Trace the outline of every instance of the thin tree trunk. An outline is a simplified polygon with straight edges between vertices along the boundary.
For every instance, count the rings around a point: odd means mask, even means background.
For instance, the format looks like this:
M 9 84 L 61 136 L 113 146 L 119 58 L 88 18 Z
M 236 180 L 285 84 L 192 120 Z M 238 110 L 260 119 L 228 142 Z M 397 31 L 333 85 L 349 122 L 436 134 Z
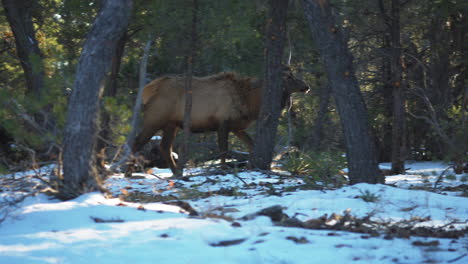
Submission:
M 292 98 L 289 98 L 287 106 L 286 106 L 288 110 L 287 111 L 287 126 L 288 130 L 287 139 L 287 144 L 286 144 L 288 148 L 292 146 L 293 136 L 294 136 L 293 125 L 293 116 L 295 115 L 293 112 L 293 105 Z
M 125 32 L 123 36 L 118 40 L 116 49 L 112 58 L 111 70 L 109 76 L 109 83 L 107 88 L 104 93 L 105 96 L 109 96 L 114 97 L 117 95 L 118 87 L 118 78 L 121 66 L 121 64 L 125 49 L 125 46 L 129 38 L 127 32 Z
M 14 34 L 17 54 L 20 60 L 24 73 L 26 81 L 27 91 L 39 98 L 40 97 L 44 86 L 44 69 L 42 57 L 35 34 L 34 26 L 32 22 L 31 11 L 33 5 L 38 4 L 33 0 L 2 0 L 3 5 L 7 19 Z
M 350 181 L 353 184 L 361 182 L 375 183 L 384 181 L 379 170 L 376 156 L 376 152 L 374 144 L 370 135 L 369 125 L 366 107 L 358 85 L 353 66 L 352 56 L 347 46 L 347 41 L 344 36 L 341 29 L 337 27 L 336 20 L 328 1 L 304 0 L 302 2 L 305 15 L 314 39 L 320 52 L 335 100 L 343 128 L 346 146 Z
M 153 38 L 151 35 L 145 46 L 140 64 L 139 73 L 139 87 L 135 101 L 135 105 L 134 105 L 131 123 L 131 127 L 132 129 L 127 139 L 127 143 L 128 149 L 132 146 L 137 134 L 137 129 L 141 121 L 140 115 L 141 111 L 142 103 L 142 95 L 144 88 L 146 85 L 147 61 L 148 62 L 149 53 L 151 46 L 153 43 Z
M 384 107 L 383 111 L 386 120 L 392 120 L 393 116 L 393 92 L 391 62 L 391 57 L 390 53 L 391 49 L 391 45 L 390 36 L 384 33 L 383 40 L 383 44 L 382 46 L 383 50 L 390 52 L 385 56 L 381 59 L 383 60 L 381 69 L 383 86 L 382 89 L 382 98 Z M 384 122 L 383 127 L 381 145 L 379 149 L 379 161 L 383 161 L 388 162 L 392 160 L 392 122 Z
M 392 132 L 392 154 L 391 158 L 392 166 L 392 173 L 397 174 L 402 174 L 405 170 L 406 149 L 405 116 L 403 89 L 404 85 L 403 78 L 401 42 L 400 41 L 400 5 L 399 0 L 392 0 L 391 5 L 391 17 L 390 15 L 391 22 L 390 24 L 391 28 L 391 65 L 393 94 L 393 109 Z
M 314 122 L 314 125 L 309 142 L 309 146 L 312 151 L 320 151 L 322 146 L 323 132 L 324 126 L 328 118 L 328 109 L 330 102 L 331 93 L 331 89 L 328 84 L 320 88 L 319 95 L 319 110 L 316 118 Z
M 153 37 L 150 35 L 148 40 L 144 48 L 142 57 L 140 62 L 139 73 L 139 79 L 137 95 L 135 99 L 135 102 L 130 123 L 131 123 L 131 131 L 127 137 L 126 142 L 123 146 L 124 152 L 122 158 L 117 162 L 111 165 L 110 170 L 114 171 L 127 161 L 130 156 L 131 152 L 131 147 L 133 146 L 141 120 L 141 115 L 140 115 L 142 104 L 142 96 L 144 88 L 146 85 L 147 63 L 151 46 L 153 43 Z M 131 175 L 132 169 L 127 167 L 127 171 L 125 173 L 127 178 Z
M 187 69 L 185 87 L 185 104 L 183 126 L 183 142 L 180 149 L 179 153 L 179 157 L 177 166 L 176 177 L 180 177 L 183 176 L 183 170 L 186 162 L 189 155 L 189 149 L 191 121 L 192 99 L 192 90 L 193 66 L 197 43 L 197 35 L 198 13 L 198 0 L 193 0 L 192 13 L 191 41 L 189 54 L 187 58 Z
M 293 104 L 291 96 L 288 101 L 287 108 L 288 109 L 287 114 L 288 135 L 287 140 L 287 148 L 292 147 L 293 135 L 294 133 L 292 124 L 293 118 Z M 292 47 L 291 38 L 289 32 L 289 31 L 286 32 L 288 44 L 288 56 L 287 63 L 288 67 L 290 67 L 292 58 Z
M 102 7 L 89 32 L 78 63 L 76 77 L 68 104 L 67 117 L 64 135 L 63 164 L 64 177 L 59 196 L 64 199 L 73 198 L 83 193 L 102 189 L 99 183 L 95 167 L 95 148 L 97 132 L 97 120 L 99 109 L 99 99 L 102 93 L 105 77 L 109 69 L 116 45 L 128 25 L 132 4 L 132 0 L 121 0 L 117 1 L 107 0 L 102 3 Z
M 288 0 L 269 0 L 269 7 L 266 30 L 264 76 L 262 102 L 259 117 L 257 121 L 256 137 L 253 151 L 250 155 L 250 165 L 255 168 L 269 170 L 271 165 L 279 117 L 281 112 L 282 88 L 282 60 L 286 38 L 286 24 L 288 4 Z

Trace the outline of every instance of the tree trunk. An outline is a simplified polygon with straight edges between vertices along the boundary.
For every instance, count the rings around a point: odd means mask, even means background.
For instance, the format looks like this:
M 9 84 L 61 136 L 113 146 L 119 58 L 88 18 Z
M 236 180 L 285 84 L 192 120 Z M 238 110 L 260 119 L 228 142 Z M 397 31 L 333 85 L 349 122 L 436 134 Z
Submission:
M 324 127 L 328 118 L 328 110 L 330 102 L 331 90 L 329 84 L 320 86 L 319 95 L 319 108 L 316 119 L 315 118 L 314 125 L 311 135 L 310 134 L 309 146 L 311 150 L 316 152 L 322 150 L 322 144 L 324 129 Z
M 402 63 L 402 52 L 400 38 L 400 4 L 399 0 L 392 0 L 391 5 L 390 25 L 391 45 L 391 65 L 393 93 L 393 109 L 392 132 L 392 151 L 391 153 L 392 173 L 397 174 L 402 174 L 405 170 L 406 148 L 406 143 L 405 112 L 403 91 L 404 85 Z
M 192 13 L 191 43 L 187 58 L 187 70 L 185 84 L 185 104 L 183 126 L 183 135 L 184 133 L 183 142 L 181 148 L 179 152 L 179 158 L 177 164 L 177 170 L 175 176 L 179 177 L 183 177 L 183 170 L 186 162 L 189 155 L 189 145 L 191 130 L 190 132 L 191 122 L 192 98 L 192 88 L 193 66 L 196 49 L 197 41 L 198 8 L 198 0 L 193 0 Z
M 127 27 L 131 11 L 132 1 L 128 0 L 113 1 L 107 0 L 103 2 L 102 7 L 89 32 L 78 63 L 76 77 L 68 104 L 67 117 L 64 135 L 63 164 L 64 177 L 60 197 L 64 199 L 73 198 L 83 193 L 101 189 L 95 169 L 95 155 L 94 151 L 96 142 L 97 130 L 96 120 L 98 115 L 99 105 L 99 99 L 102 93 L 105 78 L 110 66 L 117 42 L 121 37 Z
M 116 48 L 114 54 L 112 58 L 111 69 L 109 77 L 109 83 L 107 89 L 105 91 L 104 95 L 107 96 L 115 97 L 117 95 L 118 83 L 118 78 L 123 55 L 125 50 L 125 46 L 129 38 L 127 33 L 125 32 L 122 37 L 118 40 Z
M 126 32 L 119 40 L 112 59 L 111 68 L 108 84 L 104 91 L 104 96 L 109 97 L 116 97 L 117 93 L 118 75 L 120 71 L 121 63 L 125 48 L 125 45 L 128 38 Z M 100 151 L 108 145 L 107 142 L 111 140 L 111 132 L 110 115 L 105 111 L 103 111 L 100 117 L 100 127 L 98 143 L 97 150 Z M 100 157 L 103 159 L 106 157 Z M 103 107 L 101 105 L 101 110 Z
M 393 92 L 392 77 L 391 62 L 391 58 L 390 54 L 391 46 L 390 36 L 386 34 L 383 34 L 382 45 L 382 49 L 389 52 L 382 58 L 381 73 L 381 77 L 383 84 L 381 94 L 382 101 L 383 107 L 383 114 L 386 120 L 392 120 L 393 116 Z M 392 122 L 389 121 L 382 124 L 382 131 L 379 148 L 379 162 L 391 162 L 392 158 Z M 384 12 L 383 9 L 383 2 L 382 5 L 382 12 Z
M 6 160 L 3 158 L 8 158 L 11 152 L 12 152 L 11 145 L 14 141 L 14 139 L 1 125 L 0 128 L 0 160 Z
M 279 117 L 281 112 L 282 88 L 282 59 L 285 45 L 286 35 L 286 24 L 288 0 L 270 0 L 266 31 L 265 52 L 265 64 L 262 101 L 259 117 L 257 121 L 256 138 L 253 151 L 250 156 L 250 163 L 252 167 L 262 169 L 269 170 L 271 165 Z
M 124 150 L 124 154 L 120 161 L 113 164 L 110 168 L 111 171 L 115 171 L 119 166 L 128 161 L 128 159 L 132 153 L 131 154 L 131 149 L 134 144 L 137 134 L 139 126 L 141 122 L 141 116 L 140 114 L 142 106 L 142 96 L 144 88 L 146 85 L 147 63 L 151 47 L 154 41 L 151 34 L 144 48 L 142 57 L 140 62 L 139 73 L 138 91 L 135 99 L 135 103 L 133 108 L 131 122 L 131 130 L 127 137 L 126 142 L 123 146 Z M 127 166 L 125 173 L 125 177 L 130 177 L 133 170 L 134 164 L 133 166 L 134 161 L 131 162 Z
M 24 73 L 28 92 L 37 97 L 40 97 L 44 84 L 44 68 L 41 53 L 35 35 L 34 25 L 32 24 L 31 10 L 34 4 L 36 4 L 34 0 L 2 0 L 6 16 L 14 35 L 15 39 L 17 54 L 20 60 Z
M 141 123 L 140 115 L 142 106 L 142 96 L 144 88 L 146 84 L 147 64 L 151 47 L 154 41 L 151 35 L 145 46 L 140 64 L 139 73 L 139 85 L 134 107 L 132 112 L 131 127 L 132 128 L 127 139 L 126 143 L 129 149 L 133 146 L 135 139 L 137 135 L 138 128 Z
M 353 67 L 352 56 L 348 49 L 346 40 L 341 29 L 336 26 L 335 18 L 328 1 L 302 0 L 305 16 L 309 24 L 312 35 L 319 49 L 336 103 L 340 117 L 344 132 L 347 154 L 349 174 L 351 184 L 362 182 L 374 183 L 385 182 L 379 171 L 374 143 L 370 135 L 368 119 L 366 107 L 360 91 Z

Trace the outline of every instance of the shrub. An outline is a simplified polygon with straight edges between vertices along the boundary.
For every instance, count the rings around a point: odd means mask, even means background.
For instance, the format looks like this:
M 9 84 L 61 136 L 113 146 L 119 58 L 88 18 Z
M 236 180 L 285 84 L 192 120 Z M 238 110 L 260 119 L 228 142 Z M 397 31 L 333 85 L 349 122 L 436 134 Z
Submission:
M 457 180 L 457 177 L 453 174 L 449 174 L 445 176 L 446 179 L 452 181 Z
M 342 169 L 346 166 L 346 160 L 342 153 L 323 152 L 317 153 L 309 153 L 297 152 L 291 154 L 282 162 L 283 168 L 293 174 L 305 175 L 304 180 L 308 183 L 316 183 L 317 181 L 321 181 L 325 183 L 329 183 L 333 177 L 339 174 Z
M 374 193 L 372 193 L 368 190 L 364 191 L 360 190 L 361 195 L 360 195 L 357 197 L 367 202 L 372 202 L 374 203 L 380 200 L 380 195 L 378 195 Z
M 288 155 L 286 159 L 285 159 L 281 162 L 282 166 L 284 169 L 292 174 L 297 175 L 302 175 L 309 174 L 312 168 L 312 159 L 307 153 L 299 152 L 293 152 Z
M 468 180 L 468 174 L 464 174 L 461 178 L 460 181 L 463 182 L 467 182 Z

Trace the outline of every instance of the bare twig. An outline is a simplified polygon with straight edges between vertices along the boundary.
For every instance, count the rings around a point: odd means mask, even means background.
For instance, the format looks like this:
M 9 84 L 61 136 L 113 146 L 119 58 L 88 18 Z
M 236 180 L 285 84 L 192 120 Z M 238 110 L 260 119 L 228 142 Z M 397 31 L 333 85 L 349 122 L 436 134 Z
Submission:
M 417 115 L 408 110 L 408 113 L 415 118 L 423 120 L 431 126 L 435 131 L 449 147 L 450 149 L 455 150 L 456 148 L 453 141 L 449 137 L 441 126 L 438 120 L 437 115 L 433 106 L 423 89 L 420 88 L 416 90 L 420 92 L 418 93 L 414 93 L 422 99 L 427 108 L 429 112 L 429 116 L 425 116 Z
M 50 153 L 51 149 L 55 148 L 60 151 L 61 150 L 61 146 L 56 143 L 53 139 L 48 136 L 49 132 L 50 131 L 46 129 L 35 121 L 34 118 L 29 115 L 28 114 L 24 108 L 18 101 L 14 99 L 11 99 L 7 101 L 6 105 L 9 106 L 12 111 L 22 120 L 23 120 L 28 127 L 40 135 L 45 138 L 48 138 L 47 143 L 50 144 L 49 151 L 48 149 L 47 153 Z M 44 117 L 44 120 L 46 120 L 46 114 L 42 113 Z M 29 152 L 30 148 L 29 150 L 26 150 Z

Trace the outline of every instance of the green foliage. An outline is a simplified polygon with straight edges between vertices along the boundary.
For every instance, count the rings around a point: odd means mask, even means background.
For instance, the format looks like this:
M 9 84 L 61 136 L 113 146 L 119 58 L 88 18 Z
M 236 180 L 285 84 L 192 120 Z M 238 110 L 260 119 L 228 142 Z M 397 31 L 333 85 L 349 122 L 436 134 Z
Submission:
M 35 149 L 46 147 L 44 144 L 56 141 L 56 136 L 46 129 L 46 126 L 51 124 L 44 124 L 49 119 L 54 119 L 54 117 L 47 113 L 41 110 L 42 105 L 48 100 L 45 98 L 40 101 L 36 97 L 24 96 L 18 97 L 18 95 L 12 92 L 4 91 L 1 93 L 6 96 L 0 96 L 0 105 L 6 106 L 0 110 L 0 126 L 7 131 L 8 135 L 13 135 L 17 144 L 29 146 Z M 37 126 L 41 128 L 38 129 L 34 128 Z M 38 122 L 38 120 L 43 122 Z
M 290 154 L 289 153 L 288 157 L 281 162 L 282 166 L 283 169 L 295 175 L 305 175 L 310 173 L 312 169 L 313 165 L 313 162 L 311 156 L 306 153 L 300 152 L 295 152 Z
M 464 110 L 463 112 L 462 106 L 453 105 L 446 111 L 447 115 L 447 119 L 441 122 L 442 129 L 447 133 L 450 138 L 453 147 L 449 147 L 446 152 L 444 156 L 445 161 L 449 162 L 462 163 L 468 161 L 468 137 L 466 131 L 468 131 L 468 125 L 466 121 L 466 114 Z
M 468 174 L 465 173 L 460 179 L 461 182 L 467 182 L 468 180 Z
M 447 0 L 428 1 L 416 0 L 402 6 L 400 17 L 402 49 L 406 52 L 404 58 L 406 84 L 405 107 L 417 115 L 429 116 L 426 107 L 414 93 L 416 89 L 424 88 L 433 102 L 442 128 L 458 149 L 449 149 L 441 143 L 440 137 L 422 120 L 407 117 L 408 143 L 415 159 L 428 159 L 443 158 L 447 161 L 467 161 L 466 111 L 463 107 L 463 84 L 466 77 L 468 58 L 463 51 L 466 37 L 467 20 L 468 2 Z M 77 62 L 87 33 L 100 6 L 100 1 L 90 0 L 38 0 L 32 13 L 36 35 L 43 57 L 31 57 L 32 66 L 39 72 L 42 63 L 45 79 L 45 92 L 42 101 L 28 96 L 20 62 L 17 58 L 14 38 L 5 16 L 0 16 L 0 112 L 0 125 L 19 143 L 35 148 L 44 147 L 47 141 L 59 142 L 66 118 L 67 98 L 72 87 Z M 306 80 L 311 87 L 309 95 L 295 94 L 290 119 L 285 110 L 278 126 L 278 143 L 285 146 L 287 141 L 307 153 L 293 154 L 284 164 L 292 173 L 306 175 L 310 182 L 325 180 L 344 164 L 344 159 L 338 155 L 334 156 L 329 153 L 343 151 L 343 138 L 340 121 L 332 97 L 326 111 L 319 146 L 312 146 L 320 110 L 322 88 L 327 85 L 327 77 L 299 3 L 290 2 L 284 62 L 291 52 L 291 65 L 296 74 Z M 191 36 L 192 5 L 183 0 L 160 0 L 148 1 L 136 0 L 134 4 L 132 21 L 127 30 L 127 42 L 117 78 L 117 95 L 103 99 L 102 110 L 109 115 L 112 144 L 121 144 L 130 129 L 128 124 L 138 84 L 139 65 L 144 45 L 150 35 L 155 38 L 148 64 L 148 79 L 168 74 L 183 74 Z M 196 55 L 194 62 L 195 75 L 202 76 L 224 71 L 234 71 L 241 74 L 261 78 L 263 73 L 263 49 L 265 22 L 265 3 L 257 1 L 199 1 L 199 14 Z M 370 122 L 385 159 L 391 145 L 391 87 L 386 86 L 385 65 L 391 54 L 385 44 L 388 28 L 381 11 L 375 1 L 333 1 L 333 6 L 339 10 L 337 24 L 343 24 L 349 38 L 348 42 L 356 62 L 355 69 L 368 109 Z M 54 123 L 43 127 L 48 131 L 42 136 L 27 127 L 20 113 L 43 116 Z M 194 142 L 214 141 L 215 134 L 193 136 Z M 246 150 L 234 137 L 230 137 L 230 146 Z M 193 151 L 193 160 L 202 159 L 202 151 Z M 383 0 L 388 15 L 391 1 Z M 326 154 L 310 154 L 311 151 L 327 150 Z M 443 71 L 437 69 L 436 65 L 443 65 Z M 17 106 L 11 106 L 12 99 L 17 102 Z M 255 130 L 253 126 L 248 133 L 253 134 Z
M 104 105 L 104 110 L 108 114 L 109 118 L 109 123 L 111 130 L 111 138 L 114 143 L 120 145 L 125 143 L 126 137 L 129 133 L 131 129 L 130 124 L 130 119 L 132 115 L 132 112 L 130 108 L 124 104 L 120 103 L 116 98 L 110 97 L 106 97 L 103 99 Z
M 293 152 L 283 161 L 281 163 L 285 170 L 293 174 L 304 175 L 304 180 L 308 183 L 315 183 L 318 181 L 329 183 L 332 179 L 332 177 L 339 175 L 341 170 L 346 167 L 346 160 L 341 153 L 323 152 L 315 153 Z
M 362 194 L 357 197 L 367 202 L 371 202 L 374 203 L 379 201 L 381 197 L 381 196 L 374 193 L 372 193 L 368 190 L 362 191 L 361 189 L 360 192 Z
M 457 179 L 457 177 L 453 174 L 449 174 L 445 176 L 445 179 L 452 181 L 458 180 Z
M 0 165 L 0 175 L 3 174 L 7 174 L 9 172 L 7 168 L 1 164 Z

